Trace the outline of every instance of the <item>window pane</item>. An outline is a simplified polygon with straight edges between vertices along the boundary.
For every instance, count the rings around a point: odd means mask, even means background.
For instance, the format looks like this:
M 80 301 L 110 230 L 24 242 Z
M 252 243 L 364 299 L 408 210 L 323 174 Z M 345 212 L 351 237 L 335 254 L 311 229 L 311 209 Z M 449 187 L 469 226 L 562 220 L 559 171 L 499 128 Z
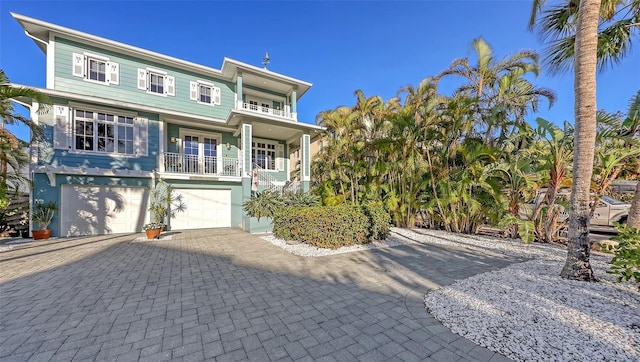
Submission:
M 159 74 L 150 73 L 150 91 L 156 93 L 165 93 L 163 92 L 164 80 L 164 76 L 158 75 Z
M 131 140 L 126 142 L 126 153 L 129 154 L 133 154 L 133 141 Z
M 92 137 L 86 137 L 85 140 L 84 145 L 85 143 L 85 150 L 92 150 L 94 149 L 93 144 L 94 138 Z

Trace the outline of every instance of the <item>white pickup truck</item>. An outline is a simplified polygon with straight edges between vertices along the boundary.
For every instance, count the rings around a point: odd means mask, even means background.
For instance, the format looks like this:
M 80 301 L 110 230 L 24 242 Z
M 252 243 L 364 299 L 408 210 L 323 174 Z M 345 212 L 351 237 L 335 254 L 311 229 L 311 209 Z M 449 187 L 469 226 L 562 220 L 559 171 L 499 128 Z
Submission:
M 623 202 L 607 196 L 602 196 L 595 209 L 590 222 L 591 225 L 604 226 L 614 226 L 615 222 L 625 224 L 630 210 L 631 204 Z M 519 214 L 522 219 L 530 219 L 535 209 L 544 198 L 546 192 L 541 189 L 533 199 L 521 206 Z M 566 205 L 569 203 L 570 193 L 566 191 L 559 191 L 558 198 L 561 203 Z M 562 222 L 568 219 L 568 211 L 556 201 L 556 203 L 561 209 L 558 221 Z

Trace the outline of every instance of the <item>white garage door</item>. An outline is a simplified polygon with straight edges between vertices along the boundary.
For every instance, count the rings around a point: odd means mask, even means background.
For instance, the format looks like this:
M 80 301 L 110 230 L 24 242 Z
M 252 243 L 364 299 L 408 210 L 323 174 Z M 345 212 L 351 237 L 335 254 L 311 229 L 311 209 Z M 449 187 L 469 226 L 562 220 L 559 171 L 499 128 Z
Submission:
M 61 236 L 91 235 L 141 232 L 143 226 L 147 219 L 149 192 L 148 188 L 142 187 L 84 186 L 80 185 L 62 185 L 61 197 L 63 201 L 60 212 L 61 220 Z
M 171 220 L 171 230 L 195 229 L 206 228 L 231 227 L 231 190 L 193 189 L 174 189 L 176 194 L 181 195 L 186 207 L 185 211 L 177 213 Z

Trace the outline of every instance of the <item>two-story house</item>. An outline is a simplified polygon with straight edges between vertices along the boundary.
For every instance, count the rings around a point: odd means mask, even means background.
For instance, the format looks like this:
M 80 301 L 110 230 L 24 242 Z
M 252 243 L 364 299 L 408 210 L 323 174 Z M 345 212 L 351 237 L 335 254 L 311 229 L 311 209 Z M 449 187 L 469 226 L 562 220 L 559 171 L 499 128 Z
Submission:
M 310 83 L 231 59 L 225 58 L 219 70 L 17 14 L 11 14 L 46 55 L 46 88 L 34 88 L 50 97 L 54 106 L 46 113 L 38 112 L 39 104 L 28 99 L 32 118 L 44 128 L 47 139 L 31 147 L 31 175 L 34 186 L 32 198 L 57 202 L 59 210 L 51 228 L 60 236 L 138 232 L 149 219 L 148 206 L 150 186 L 164 179 L 183 199 L 187 209 L 168 220 L 171 230 L 225 227 L 240 227 L 251 232 L 265 231 L 270 226 L 263 218 L 260 223 L 244 214 L 242 204 L 256 188 L 308 189 L 310 177 L 310 141 L 322 128 L 297 121 L 297 102 L 311 87 Z M 289 154 L 295 149 L 301 161 L 300 180 L 290 180 L 291 164 Z

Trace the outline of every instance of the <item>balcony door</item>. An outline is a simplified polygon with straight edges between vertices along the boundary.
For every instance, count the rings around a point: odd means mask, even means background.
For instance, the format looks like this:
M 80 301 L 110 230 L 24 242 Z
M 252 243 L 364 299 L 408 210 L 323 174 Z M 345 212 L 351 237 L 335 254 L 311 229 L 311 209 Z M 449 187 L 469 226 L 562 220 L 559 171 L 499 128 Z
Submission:
M 247 99 L 248 100 L 249 108 L 250 110 L 263 112 L 265 113 L 269 113 L 271 107 L 273 103 L 273 102 L 268 100 L 249 96 Z
M 194 132 L 186 130 L 181 130 L 182 148 L 181 152 L 183 160 L 183 169 L 185 173 L 208 174 L 217 174 L 222 160 L 218 157 L 221 138 L 220 134 L 211 134 L 198 132 Z

